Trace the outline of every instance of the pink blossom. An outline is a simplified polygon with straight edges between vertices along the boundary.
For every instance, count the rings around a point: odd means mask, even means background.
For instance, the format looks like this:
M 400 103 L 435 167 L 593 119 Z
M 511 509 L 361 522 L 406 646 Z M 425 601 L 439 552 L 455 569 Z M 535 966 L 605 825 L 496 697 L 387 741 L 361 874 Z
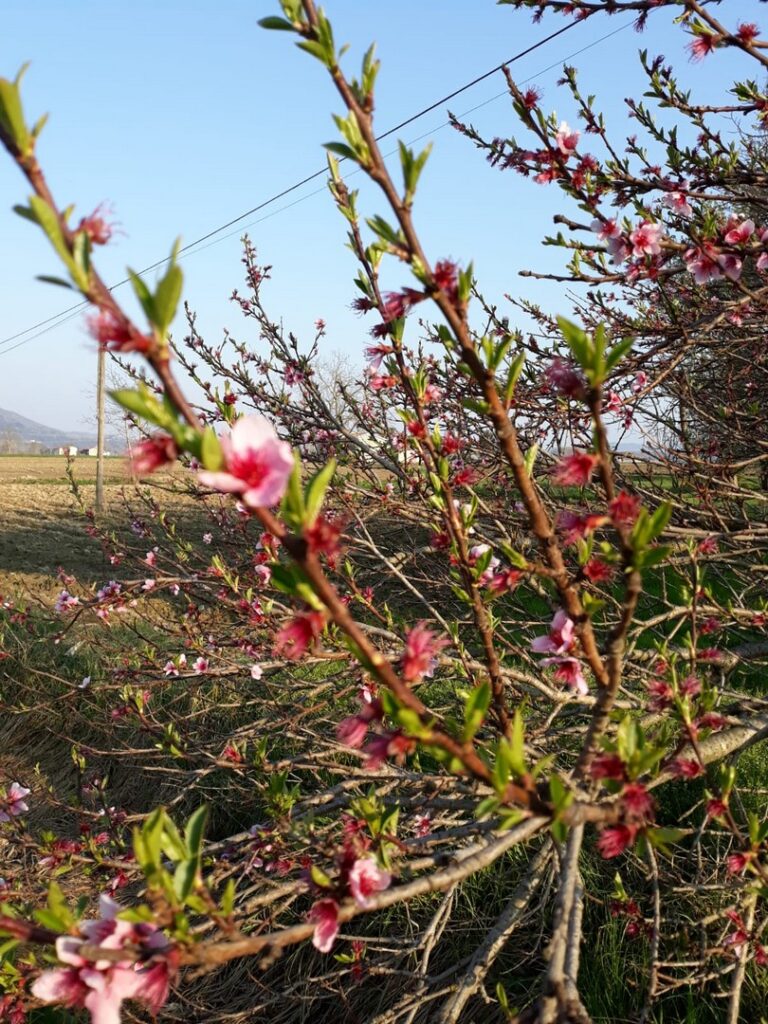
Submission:
M 270 567 L 266 565 L 260 564 L 254 567 L 254 574 L 260 587 L 264 587 L 268 585 L 272 576 L 272 571 Z
M 145 353 L 149 351 L 152 343 L 151 338 L 142 334 L 123 315 L 119 317 L 109 309 L 102 309 L 98 313 L 87 318 L 87 323 L 89 331 L 103 349 L 121 353 L 140 352 Z
M 647 255 L 654 256 L 659 254 L 661 250 L 660 244 L 663 234 L 663 228 L 661 224 L 645 220 L 630 233 L 630 241 L 633 247 L 632 254 L 636 257 Z
M 493 575 L 487 584 L 490 591 L 495 594 L 502 594 L 514 590 L 518 584 L 522 576 L 522 571 L 514 569 L 506 569 Z
M 637 518 L 640 508 L 640 499 L 622 490 L 608 505 L 608 511 L 614 525 L 628 527 L 632 526 Z
M 626 775 L 626 769 L 623 761 L 617 753 L 604 753 L 595 756 L 592 761 L 590 768 L 590 772 L 593 778 L 598 779 L 623 780 Z
M 252 679 L 257 680 L 261 679 L 263 675 L 263 670 L 261 666 L 257 664 L 253 664 L 250 669 L 250 675 Z
M 574 634 L 575 624 L 563 609 L 559 609 L 553 618 L 548 635 L 535 638 L 531 644 L 531 650 L 537 653 L 545 653 L 557 655 L 562 655 L 570 651 L 574 644 L 575 640 Z
M 27 804 L 24 798 L 30 794 L 30 789 L 23 787 L 17 782 L 13 782 L 10 786 L 4 798 L 0 797 L 0 822 L 6 822 L 10 821 L 12 817 L 16 817 L 26 813 L 29 809 Z
M 692 60 L 697 61 L 702 60 L 712 52 L 722 40 L 722 36 L 706 31 L 700 33 L 695 35 L 693 39 L 688 45 Z
M 100 899 L 101 919 L 80 923 L 82 937 L 62 936 L 55 941 L 58 959 L 67 966 L 44 971 L 31 987 L 32 995 L 46 1003 L 61 1004 L 73 1009 L 85 1008 L 90 1012 L 92 1024 L 120 1024 L 121 1004 L 130 998 L 145 1003 L 155 1014 L 167 998 L 174 958 L 173 951 L 165 937 L 150 923 L 133 924 L 116 918 L 122 908 L 108 896 L 102 895 Z M 103 959 L 88 959 L 80 953 L 84 944 L 112 951 L 137 947 L 145 957 L 143 961 Z
M 60 592 L 55 602 L 54 607 L 55 612 L 60 615 L 67 611 L 71 610 L 80 604 L 79 598 L 72 595 L 65 589 Z
M 737 35 L 740 41 L 746 45 L 750 45 L 759 37 L 759 27 L 754 23 L 739 23 L 737 27 Z
M 680 216 L 687 218 L 691 217 L 693 213 L 692 207 L 690 205 L 684 192 L 678 190 L 667 193 L 662 201 L 664 205 Z
M 593 583 L 600 583 L 607 582 L 614 575 L 614 568 L 603 560 L 595 556 L 589 559 L 583 567 L 582 571 L 585 577 Z
M 345 718 L 338 724 L 336 732 L 338 738 L 340 742 L 354 749 L 358 749 L 362 747 L 367 734 L 369 723 L 361 715 L 356 715 Z
M 194 671 L 198 674 L 203 674 L 207 672 L 209 665 L 209 663 L 207 659 L 203 657 L 199 657 L 193 662 L 193 666 Z
M 697 285 L 703 285 L 713 280 L 719 280 L 722 276 L 722 271 L 719 262 L 720 253 L 711 245 L 705 243 L 702 247 L 688 249 L 684 255 L 687 270 L 692 274 Z
M 601 856 L 607 859 L 617 856 L 633 844 L 638 831 L 638 827 L 624 824 L 603 828 L 598 841 L 598 848 Z
M 552 472 L 553 479 L 562 486 L 585 486 L 589 481 L 599 461 L 599 456 L 584 452 L 576 452 L 561 459 Z
M 730 253 L 726 253 L 718 256 L 718 263 L 721 268 L 724 275 L 730 280 L 734 282 L 738 281 L 742 272 L 742 260 L 734 254 Z
M 157 434 L 132 446 L 130 453 L 130 463 L 131 471 L 134 475 L 141 476 L 150 474 L 159 468 L 175 461 L 178 455 L 178 450 L 176 444 L 170 436 Z
M 572 691 L 585 696 L 588 692 L 588 687 L 579 660 L 573 657 L 556 656 L 543 659 L 542 666 L 555 666 L 553 675 L 557 681 L 566 684 Z
M 320 634 L 326 621 L 322 613 L 313 611 L 297 615 L 279 629 L 276 635 L 274 645 L 275 653 L 283 655 L 292 660 L 300 658 L 306 651 L 310 645 Z
M 620 238 L 622 233 L 621 228 L 615 219 L 605 219 L 607 220 L 594 219 L 591 223 L 591 229 L 597 236 L 600 241 L 610 242 L 610 240 Z
M 548 385 L 552 390 L 569 397 L 582 398 L 585 392 L 585 382 L 572 364 L 559 357 L 555 357 L 544 372 Z
M 642 783 L 632 783 L 625 786 L 622 793 L 622 804 L 630 817 L 644 821 L 649 821 L 653 819 L 655 811 L 655 802 Z
M 390 873 L 380 867 L 374 857 L 364 857 L 356 860 L 349 873 L 349 887 L 352 895 L 359 906 L 366 908 L 370 906 L 372 895 L 376 892 L 384 890 L 390 885 L 391 879 Z
M 670 771 L 679 778 L 693 779 L 703 774 L 704 770 L 699 761 L 693 758 L 677 757 L 670 765 Z
M 731 245 L 741 245 L 747 242 L 755 230 L 754 220 L 748 219 L 740 223 L 735 222 L 735 220 L 730 221 L 726 228 L 726 232 L 724 236 L 724 241 Z
M 605 516 L 593 513 L 588 513 L 583 516 L 566 509 L 558 512 L 555 520 L 557 529 L 563 533 L 563 542 L 567 545 L 575 544 L 581 539 L 587 536 L 598 527 L 604 524 L 607 520 Z
M 114 232 L 113 225 L 106 220 L 104 215 L 107 209 L 106 205 L 102 203 L 89 215 L 81 220 L 75 232 L 85 232 L 93 245 L 106 245 L 110 240 Z
M 618 412 L 621 408 L 623 404 L 622 400 L 618 393 L 612 390 L 609 393 L 607 401 L 604 402 L 604 410 L 608 412 Z
M 556 134 L 555 138 L 555 142 L 561 154 L 566 157 L 572 154 L 576 150 L 581 133 L 577 130 L 572 130 L 566 121 L 562 121 Z
M 406 638 L 405 649 L 401 659 L 401 671 L 404 679 L 409 682 L 417 681 L 424 676 L 431 676 L 435 669 L 437 656 L 442 649 L 450 644 L 447 638 L 440 637 L 423 622 L 420 622 L 409 631 Z
M 320 952 L 326 953 L 330 951 L 338 934 L 339 928 L 338 917 L 339 905 L 335 900 L 328 898 L 315 902 L 308 914 L 308 921 L 314 922 L 315 926 L 312 943 Z
M 754 857 L 753 852 L 740 852 L 729 855 L 726 862 L 728 871 L 733 874 L 740 874 L 744 872 L 746 868 Z
M 240 494 L 245 504 L 250 508 L 270 507 L 278 503 L 282 497 L 295 461 L 289 444 L 279 439 L 272 424 L 265 417 L 254 415 L 239 418 L 232 429 L 230 437 L 222 440 L 225 471 L 204 471 L 199 474 L 199 479 L 204 485 L 223 492 Z
M 634 394 L 639 394 L 646 386 L 648 382 L 648 375 L 643 371 L 639 371 L 636 375 L 632 385 L 632 390 Z

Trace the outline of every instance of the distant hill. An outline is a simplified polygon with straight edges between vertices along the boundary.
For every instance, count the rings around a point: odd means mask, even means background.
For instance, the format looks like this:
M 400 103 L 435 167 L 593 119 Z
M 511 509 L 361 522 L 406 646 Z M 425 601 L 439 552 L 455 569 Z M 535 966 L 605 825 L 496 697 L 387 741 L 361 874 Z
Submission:
M 10 410 L 0 409 L 0 451 L 8 450 L 8 443 L 17 440 L 23 444 L 35 441 L 40 443 L 45 448 L 73 445 L 79 448 L 86 448 L 96 445 L 96 430 L 88 431 L 67 431 L 46 426 Z M 124 444 L 114 437 L 107 437 L 106 448 L 113 452 L 122 451 Z

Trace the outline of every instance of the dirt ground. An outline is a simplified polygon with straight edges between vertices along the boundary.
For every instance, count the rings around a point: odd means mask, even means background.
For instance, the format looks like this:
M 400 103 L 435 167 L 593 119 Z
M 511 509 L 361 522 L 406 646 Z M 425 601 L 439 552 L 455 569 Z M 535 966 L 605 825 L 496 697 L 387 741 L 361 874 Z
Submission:
M 86 533 L 87 522 L 72 492 L 66 471 L 67 458 L 43 456 L 2 456 L 0 460 L 0 594 L 28 590 L 47 590 L 57 585 L 56 572 L 59 567 L 83 580 L 109 578 L 110 567 L 98 541 Z M 126 458 L 113 457 L 105 461 L 105 518 L 108 523 L 119 509 L 123 492 L 133 488 Z M 74 474 L 85 509 L 91 507 L 95 497 L 96 458 L 79 456 L 74 462 Z M 123 530 L 126 526 L 125 509 L 117 521 Z

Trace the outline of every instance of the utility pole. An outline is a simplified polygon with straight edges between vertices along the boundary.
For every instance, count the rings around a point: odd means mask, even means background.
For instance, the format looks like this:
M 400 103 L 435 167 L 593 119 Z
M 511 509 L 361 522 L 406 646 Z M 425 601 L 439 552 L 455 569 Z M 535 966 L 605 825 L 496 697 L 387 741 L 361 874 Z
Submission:
M 97 375 L 97 455 L 96 478 L 95 511 L 99 514 L 103 512 L 104 502 L 103 484 L 104 466 L 104 447 L 105 389 L 105 352 L 104 347 L 100 346 L 98 352 Z

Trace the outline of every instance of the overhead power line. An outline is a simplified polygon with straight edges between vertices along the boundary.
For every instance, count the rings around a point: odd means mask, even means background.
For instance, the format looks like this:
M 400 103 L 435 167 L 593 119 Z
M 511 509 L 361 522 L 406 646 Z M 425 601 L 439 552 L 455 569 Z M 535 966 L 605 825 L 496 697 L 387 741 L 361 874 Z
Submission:
M 511 57 L 410 116 L 376 137 L 377 141 L 384 140 L 465 92 L 575 27 L 580 22 L 572 21 Z M 234 225 L 274 204 L 312 181 L 328 173 L 327 167 L 323 167 L 269 197 L 243 213 L 211 230 L 180 248 L 177 256 L 193 255 L 192 251 L 205 242 L 216 243 L 209 241 Z M 0 356 L 5 355 L 75 318 L 88 304 L 87 300 L 83 300 L 21 331 L 0 340 L 0 348 L 13 342 L 18 343 L 0 352 Z M 544 70 L 548 70 L 566 60 L 604 41 L 629 27 L 629 22 L 594 41 L 575 53 L 559 60 Z M 325 190 L 324 186 L 273 212 L 278 213 Z M 166 264 L 168 256 L 141 269 L 138 274 L 143 275 Z M 125 278 L 110 286 L 111 291 L 128 284 L 131 278 Z M 506 94 L 501 93 L 471 109 L 476 109 Z M 442 124 L 424 135 L 430 135 L 446 124 Z

